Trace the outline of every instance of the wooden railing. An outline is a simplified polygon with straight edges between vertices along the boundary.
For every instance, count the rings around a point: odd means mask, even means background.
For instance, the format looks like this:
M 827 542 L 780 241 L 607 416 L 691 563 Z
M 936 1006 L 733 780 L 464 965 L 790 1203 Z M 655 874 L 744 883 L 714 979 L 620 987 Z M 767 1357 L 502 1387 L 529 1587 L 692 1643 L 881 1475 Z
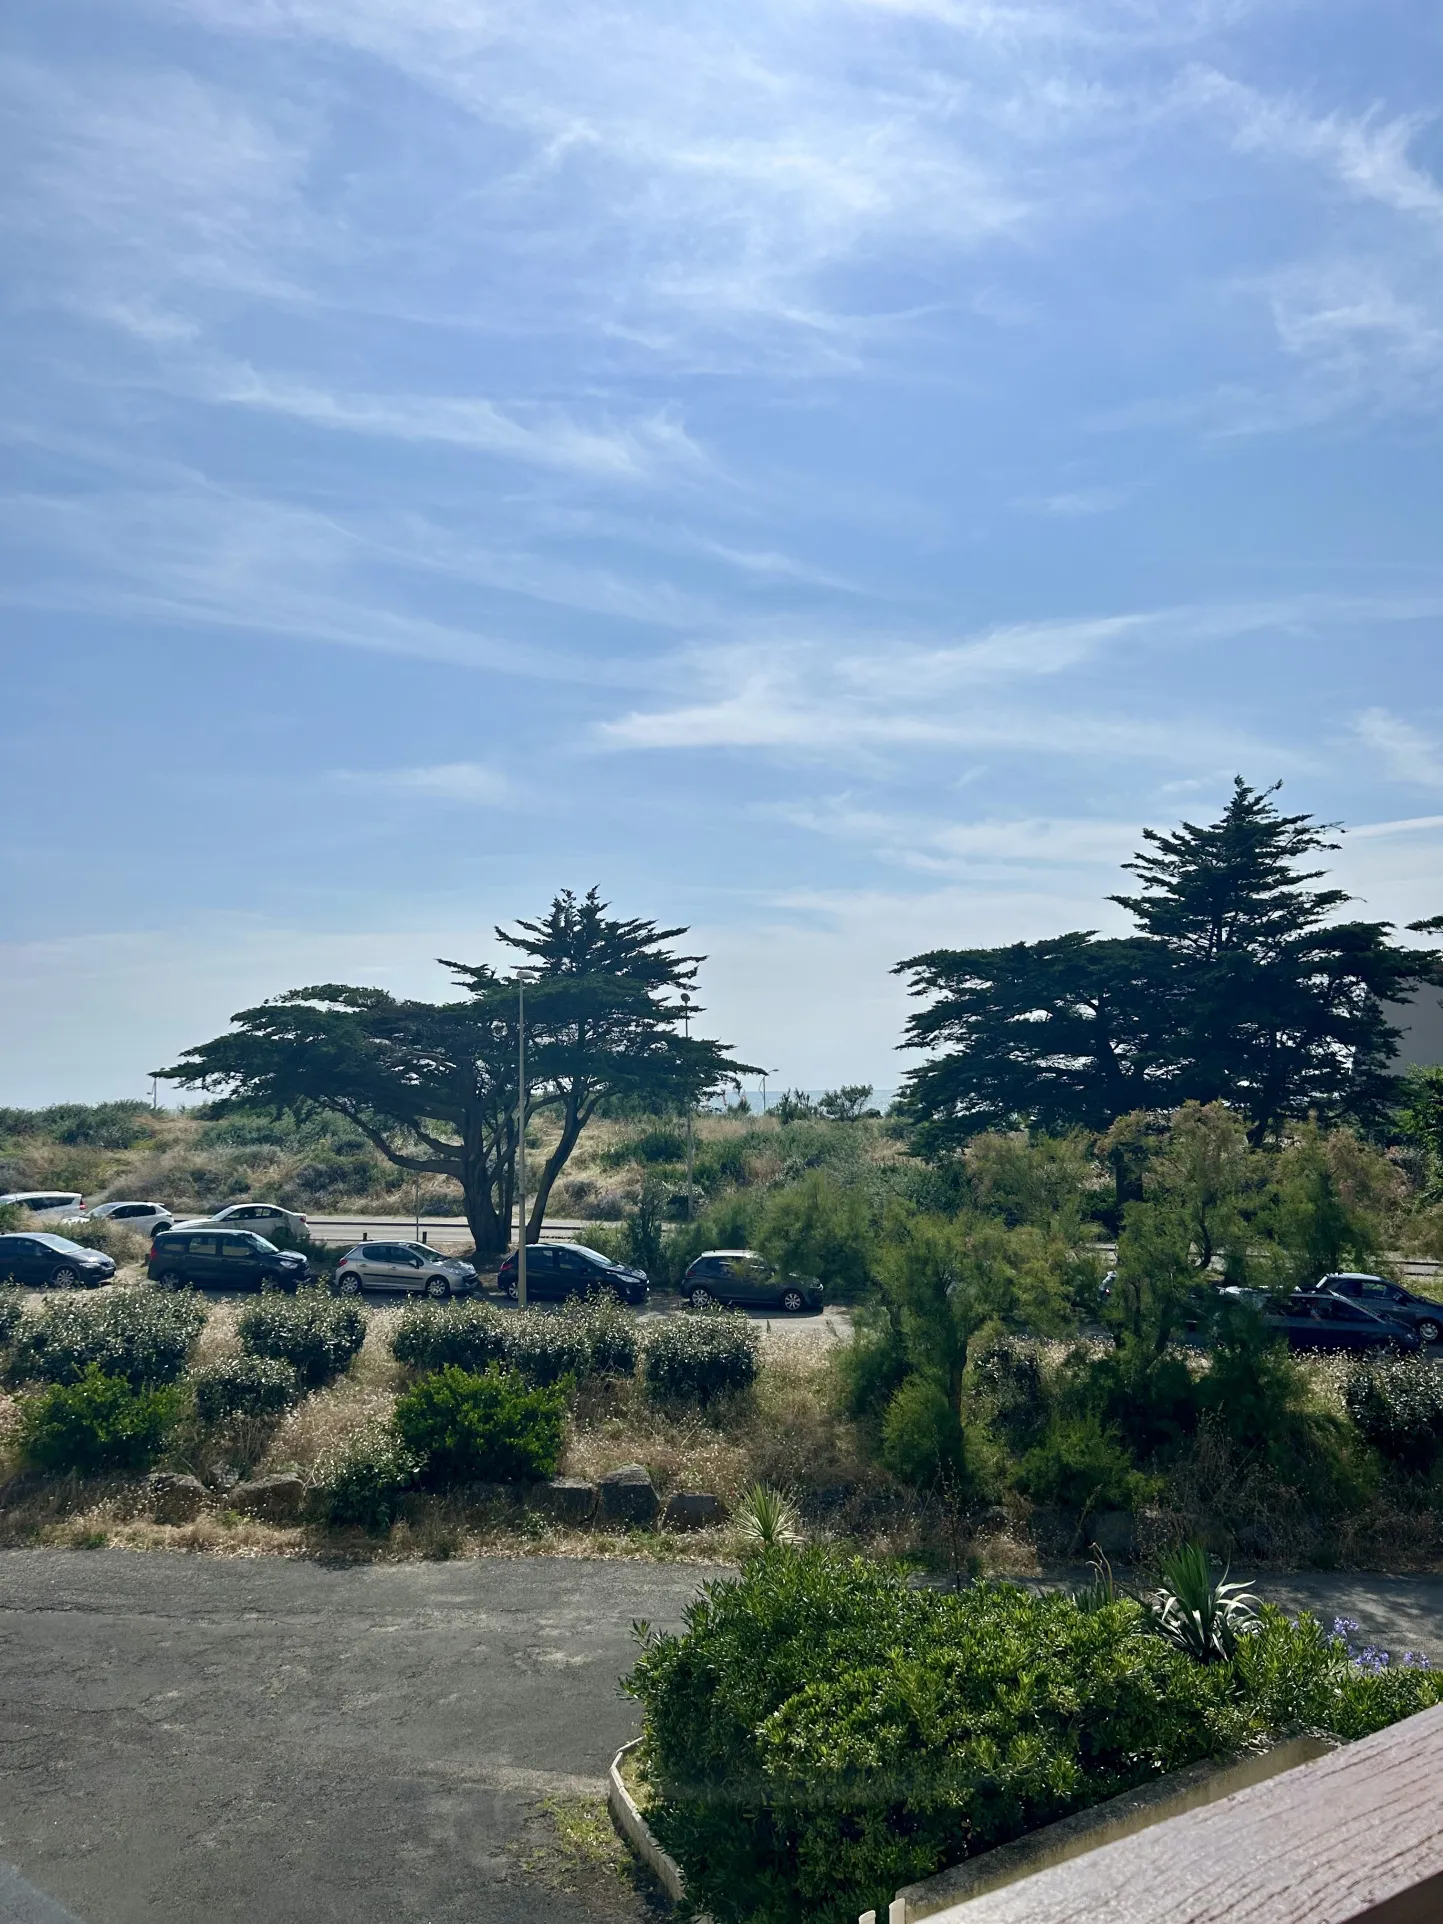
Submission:
M 929 1924 L 1417 1924 L 1443 1924 L 1443 1705 L 1279 1776 L 934 1915 Z

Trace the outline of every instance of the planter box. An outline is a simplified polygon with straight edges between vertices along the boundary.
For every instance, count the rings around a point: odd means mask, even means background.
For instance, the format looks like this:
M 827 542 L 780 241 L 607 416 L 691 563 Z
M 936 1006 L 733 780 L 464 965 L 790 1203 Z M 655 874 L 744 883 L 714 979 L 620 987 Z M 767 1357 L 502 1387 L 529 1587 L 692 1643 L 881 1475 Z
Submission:
M 677 1862 L 658 1842 L 626 1786 L 621 1773 L 622 1761 L 639 1746 L 641 1739 L 636 1739 L 623 1746 L 614 1759 L 609 1774 L 608 1804 L 615 1824 L 625 1839 L 651 1870 L 673 1901 L 681 1901 L 685 1891 L 684 1876 Z M 695 1924 L 708 1924 L 707 1920 L 699 1918 Z

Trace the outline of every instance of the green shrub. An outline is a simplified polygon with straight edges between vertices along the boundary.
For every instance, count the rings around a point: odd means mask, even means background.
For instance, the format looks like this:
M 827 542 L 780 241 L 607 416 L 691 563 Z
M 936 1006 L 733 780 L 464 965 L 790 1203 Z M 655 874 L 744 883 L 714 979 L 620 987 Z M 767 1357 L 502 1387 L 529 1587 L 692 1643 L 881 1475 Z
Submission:
M 1050 1396 L 1036 1344 L 1005 1336 L 969 1354 L 968 1389 L 972 1407 L 1011 1450 L 1021 1453 L 1036 1446 L 1046 1433 L 1050 1411 Z
M 214 1424 L 235 1416 L 255 1417 L 278 1414 L 296 1401 L 300 1391 L 296 1372 L 291 1363 L 260 1355 L 228 1356 L 195 1372 L 191 1378 L 197 1412 L 203 1422 Z
M 356 1432 L 319 1463 L 315 1500 L 322 1518 L 331 1524 L 379 1531 L 391 1528 L 407 1493 L 414 1487 L 421 1468 L 420 1460 L 386 1427 L 377 1425 Z
M 532 1386 L 556 1384 L 566 1379 L 578 1380 L 587 1373 L 590 1365 L 590 1346 L 586 1333 L 574 1319 L 540 1310 L 525 1310 L 507 1319 L 504 1364 Z
M 570 1299 L 562 1314 L 581 1334 L 587 1349 L 586 1374 L 605 1377 L 632 1377 L 635 1372 L 639 1351 L 636 1322 L 628 1311 L 607 1296 L 585 1299 Z
M 748 1562 L 740 1578 L 706 1585 L 677 1636 L 648 1633 L 627 1687 L 643 1704 L 645 1769 L 657 1795 L 648 1820 L 686 1873 L 689 1901 L 722 1924 L 850 1924 L 867 1907 L 882 1913 L 898 1887 L 1187 1764 L 1303 1722 L 1354 1737 L 1439 1700 L 1443 1676 L 1423 1669 L 1365 1673 L 1307 1617 L 1296 1626 L 1269 1609 L 1233 1660 L 1200 1665 L 1150 1629 L 1144 1609 L 1131 1600 L 1097 1600 L 1085 1610 L 1063 1595 L 1034 1596 L 1012 1586 L 977 1584 L 957 1594 L 913 1589 L 887 1566 L 823 1549 L 767 1551 Z
M 489 1304 L 469 1300 L 442 1304 L 423 1302 L 410 1305 L 400 1315 L 392 1339 L 393 1356 L 404 1366 L 424 1372 L 451 1366 L 478 1373 L 504 1357 L 509 1318 Z
M 494 1368 L 479 1376 L 450 1367 L 421 1379 L 398 1398 L 393 1417 L 394 1432 L 404 1447 L 422 1464 L 422 1477 L 432 1486 L 481 1481 L 544 1480 L 554 1474 L 564 1439 L 565 1399 L 556 1386 L 528 1389 L 515 1373 Z
M 299 1290 L 294 1296 L 268 1295 L 247 1306 L 238 1317 L 237 1332 L 245 1353 L 291 1363 L 305 1388 L 317 1388 L 343 1373 L 364 1344 L 367 1327 L 366 1313 L 359 1305 L 312 1288 Z
M 963 1480 L 966 1466 L 965 1445 L 961 1420 L 941 1387 L 929 1379 L 916 1375 L 908 1377 L 892 1396 L 883 1422 L 882 1459 L 888 1469 L 903 1481 L 924 1489 L 940 1479 L 953 1485 Z
M 787 1274 L 818 1277 L 834 1300 L 855 1300 L 865 1292 L 872 1276 L 873 1238 L 865 1195 L 859 1189 L 843 1185 L 821 1170 L 813 1170 L 796 1184 L 775 1191 L 766 1201 L 756 1232 L 757 1248 L 779 1269 Z
M 137 1389 L 122 1377 L 106 1376 L 93 1364 L 75 1382 L 55 1383 L 23 1400 L 19 1435 L 25 1461 L 50 1473 L 90 1475 L 108 1472 L 138 1472 L 148 1468 L 161 1451 L 183 1401 L 177 1388 Z
M 24 1304 L 23 1293 L 17 1286 L 0 1284 L 0 1347 L 7 1347 L 13 1340 L 22 1320 Z
M 759 1334 L 742 1314 L 708 1311 L 665 1318 L 651 1325 L 644 1339 L 643 1375 L 650 1395 L 659 1401 L 693 1401 L 706 1405 L 718 1396 L 749 1389 L 756 1379 L 759 1353 Z
M 124 1378 L 136 1388 L 174 1381 L 181 1373 L 208 1314 L 203 1303 L 194 1296 L 172 1294 L 149 1287 L 108 1290 L 96 1296 L 67 1294 L 51 1298 L 23 1317 L 16 1330 L 6 1375 L 12 1383 L 41 1381 L 75 1384 L 93 1365 L 108 1376 Z
M 1368 1359 L 1354 1365 L 1345 1385 L 1345 1404 L 1362 1437 L 1390 1462 L 1407 1471 L 1422 1473 L 1430 1471 L 1443 1451 L 1443 1378 L 1431 1363 L 1420 1358 Z
M 1090 1414 L 1077 1417 L 1055 1418 L 1043 1440 L 1021 1460 L 1017 1479 L 1020 1488 L 1039 1503 L 1052 1504 L 1085 1516 L 1098 1509 L 1132 1508 L 1144 1485 L 1120 1439 Z
M 675 1164 L 684 1161 L 686 1150 L 685 1136 L 678 1128 L 657 1125 L 603 1152 L 600 1161 L 604 1167 L 616 1167 L 633 1162 L 652 1164 Z

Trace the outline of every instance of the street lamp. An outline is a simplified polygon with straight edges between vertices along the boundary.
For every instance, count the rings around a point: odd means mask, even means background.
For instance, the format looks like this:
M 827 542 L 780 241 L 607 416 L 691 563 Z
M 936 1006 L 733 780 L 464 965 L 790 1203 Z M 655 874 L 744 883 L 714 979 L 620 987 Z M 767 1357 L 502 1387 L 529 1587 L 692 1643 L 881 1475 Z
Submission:
M 693 1220 L 694 1212 L 693 1185 L 693 1121 L 694 1099 L 688 1094 L 686 1121 L 686 1213 L 688 1224 Z M 689 1044 L 689 1023 L 691 999 L 689 993 L 683 990 L 680 998 L 683 1016 L 685 1037 Z
M 526 1207 L 527 1193 L 526 1154 L 526 1124 L 527 1090 L 524 990 L 529 971 L 518 968 L 516 975 L 518 994 L 518 1117 L 517 1172 L 518 1209 L 517 1218 L 518 1247 L 517 1260 L 517 1301 L 519 1310 L 527 1308 L 527 1276 Z

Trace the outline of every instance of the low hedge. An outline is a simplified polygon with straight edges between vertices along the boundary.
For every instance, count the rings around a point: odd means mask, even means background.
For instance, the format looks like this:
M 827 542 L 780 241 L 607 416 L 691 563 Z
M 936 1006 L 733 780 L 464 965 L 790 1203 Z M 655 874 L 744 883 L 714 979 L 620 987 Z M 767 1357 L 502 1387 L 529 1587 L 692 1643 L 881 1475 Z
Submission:
M 489 1304 L 474 1302 L 451 1304 L 416 1303 L 401 1313 L 391 1344 L 397 1362 L 421 1372 L 452 1366 L 477 1374 L 493 1364 L 505 1365 L 534 1385 L 550 1384 L 569 1376 L 579 1380 L 589 1375 L 628 1376 L 635 1372 L 638 1350 L 635 1322 L 621 1306 L 604 1299 L 574 1299 L 558 1315 L 538 1308 L 505 1314 Z
M 504 1356 L 508 1318 L 490 1304 L 473 1301 L 442 1304 L 423 1302 L 408 1305 L 398 1318 L 392 1340 L 393 1355 L 400 1364 L 419 1371 L 434 1371 L 450 1366 L 477 1373 Z
M 757 1375 L 760 1344 L 757 1329 L 740 1313 L 712 1311 L 667 1317 L 652 1324 L 646 1335 L 643 1353 L 643 1374 L 649 1393 L 657 1400 L 708 1403 L 719 1396 L 751 1388 Z
M 324 1520 L 334 1525 L 358 1527 L 374 1532 L 389 1529 L 396 1519 L 406 1494 L 414 1487 L 423 1464 L 387 1426 L 374 1425 L 356 1432 L 320 1462 L 314 1500 Z
M 12 1342 L 22 1320 L 24 1305 L 23 1291 L 17 1286 L 0 1283 L 0 1347 L 8 1347 Z
M 244 1309 L 237 1320 L 237 1332 L 243 1352 L 291 1364 L 305 1388 L 318 1388 L 344 1373 L 364 1343 L 368 1324 L 366 1312 L 351 1300 L 334 1297 L 317 1288 L 303 1288 L 293 1296 L 265 1295 Z
M 22 1454 L 30 1465 L 54 1474 L 134 1473 L 147 1469 L 159 1454 L 184 1402 L 177 1387 L 137 1389 L 122 1377 L 107 1376 L 92 1364 L 76 1382 L 53 1384 L 24 1398 L 19 1429 Z
M 197 1412 L 203 1422 L 215 1424 L 236 1416 L 259 1417 L 278 1414 L 296 1401 L 301 1389 L 293 1364 L 267 1356 L 244 1354 L 226 1357 L 195 1372 L 191 1378 Z
M 565 1400 L 558 1387 L 528 1388 L 515 1373 L 494 1368 L 479 1376 L 450 1367 L 421 1379 L 398 1398 L 392 1417 L 392 1429 L 401 1446 L 419 1463 L 423 1480 L 433 1488 L 482 1481 L 545 1480 L 554 1474 L 564 1440 Z
M 208 1315 L 204 1304 L 195 1296 L 177 1295 L 149 1287 L 110 1289 L 96 1295 L 67 1294 L 51 1297 L 23 1316 L 15 1330 L 6 1376 L 13 1385 L 39 1381 L 73 1385 L 93 1367 L 111 1377 L 123 1378 L 137 1388 L 173 1382 L 180 1375 Z
M 1140 1605 L 1123 1599 L 1084 1612 L 1070 1598 L 981 1583 L 957 1594 L 914 1589 L 887 1567 L 818 1548 L 765 1551 L 736 1579 L 707 1584 L 678 1635 L 644 1634 L 643 1650 L 626 1686 L 645 1708 L 644 1766 L 656 1796 L 649 1821 L 685 1871 L 689 1902 L 721 1924 L 849 1924 L 868 1907 L 882 1915 L 898 1887 L 1172 1770 L 1301 1722 L 1355 1737 L 1440 1699 L 1443 1676 L 1404 1667 L 1367 1675 L 1309 1618 L 1296 1625 L 1269 1609 L 1234 1661 L 1199 1665 L 1153 1632 Z
M 1361 1435 L 1388 1460 L 1405 1471 L 1427 1473 L 1443 1453 L 1443 1378 L 1431 1363 L 1420 1358 L 1368 1359 L 1354 1365 L 1345 1384 L 1345 1404 Z

